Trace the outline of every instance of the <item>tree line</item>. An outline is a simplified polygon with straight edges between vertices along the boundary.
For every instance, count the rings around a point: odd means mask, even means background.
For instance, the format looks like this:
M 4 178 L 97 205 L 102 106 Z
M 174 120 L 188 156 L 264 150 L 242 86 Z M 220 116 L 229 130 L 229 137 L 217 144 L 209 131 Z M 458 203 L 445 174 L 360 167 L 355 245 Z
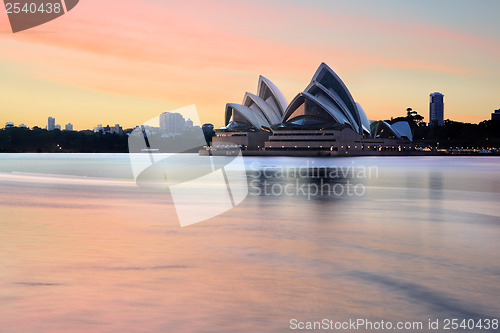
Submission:
M 38 128 L 29 129 L 25 128 L 12 127 L 0 130 L 0 153 L 55 153 L 59 152 L 66 153 L 124 153 L 128 152 L 128 137 L 125 133 L 121 134 L 112 134 L 94 133 L 90 131 L 62 131 L 58 129 L 50 131 Z
M 50 131 L 36 127 L 31 130 L 27 128 L 13 127 L 8 127 L 0 131 L 0 153 L 129 153 L 128 143 L 129 135 L 133 130 L 127 130 L 121 133 L 107 133 L 99 132 L 95 133 L 89 130 L 85 131 L 62 131 L 58 129 Z M 153 148 L 158 148 L 163 152 L 196 152 L 204 145 L 208 142 L 210 145 L 212 138 L 216 133 L 212 130 L 204 129 L 202 133 L 186 131 L 183 135 L 169 138 L 162 138 L 155 141 L 161 142 L 161 146 Z M 161 133 L 152 133 L 150 140 L 155 136 L 161 136 Z
M 408 107 L 406 117 L 399 117 L 386 121 L 391 124 L 400 121 L 406 121 L 409 123 L 413 133 L 413 139 L 414 143 L 429 146 L 444 148 L 462 147 L 466 148 L 477 147 L 481 147 L 500 148 L 500 121 L 487 120 L 483 121 L 478 124 L 465 123 L 449 120 L 445 120 L 443 126 L 428 126 L 424 121 L 424 117 L 420 115 L 415 111 Z

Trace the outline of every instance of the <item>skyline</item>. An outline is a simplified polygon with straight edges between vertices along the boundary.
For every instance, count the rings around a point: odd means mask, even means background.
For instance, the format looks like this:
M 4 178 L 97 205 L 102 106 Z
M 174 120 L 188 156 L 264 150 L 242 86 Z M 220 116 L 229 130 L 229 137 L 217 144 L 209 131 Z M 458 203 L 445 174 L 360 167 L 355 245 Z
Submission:
M 33 129 L 37 127 L 41 129 L 48 129 L 48 123 L 51 118 L 55 120 L 56 119 L 50 116 L 47 119 L 47 125 L 39 124 L 35 124 L 27 125 L 27 122 L 16 123 L 9 121 L 6 122 L 4 127 L 0 127 L 0 129 L 11 127 L 24 127 L 29 129 Z M 105 127 L 103 123 L 97 123 L 93 128 L 79 128 L 77 131 L 94 130 L 98 127 Z M 497 119 L 493 116 L 500 113 L 500 109 L 496 110 L 490 114 L 490 118 L 480 121 L 487 121 Z M 71 122 L 67 123 L 64 121 L 54 126 L 60 126 L 62 131 L 62 126 L 67 126 L 69 125 L 73 127 L 75 125 Z M 121 125 L 115 122 L 114 124 L 106 124 L 106 127 L 115 127 Z M 180 114 L 174 111 L 177 111 L 175 110 L 163 112 L 162 114 L 170 113 L 175 114 Z M 207 123 L 201 123 L 194 126 L 208 125 L 212 125 L 214 124 L 209 122 Z M 130 130 L 140 126 L 140 124 L 136 125 L 133 125 L 126 129 Z M 443 120 L 450 120 L 454 122 L 458 122 L 457 120 L 446 118 Z M 429 126 L 432 125 L 430 121 L 423 121 Z M 390 116 L 387 120 L 397 118 L 396 116 Z M 187 119 L 186 121 L 191 121 L 191 119 Z M 160 125 L 156 125 L 156 127 L 160 127 Z M 409 111 L 405 110 L 406 114 Z M 150 125 L 144 125 L 147 126 L 152 126 Z M 401 115 L 397 117 L 402 117 Z
M 236 4 L 225 1 L 193 1 L 189 3 L 132 0 L 103 2 L 86 0 L 67 15 L 34 29 L 16 34 L 10 33 L 6 12 L 0 13 L 0 64 L 3 74 L 1 82 L 0 123 L 12 122 L 32 126 L 45 123 L 48 115 L 60 119 L 68 119 L 79 130 L 95 127 L 95 118 L 101 123 L 120 123 L 128 129 L 163 112 L 192 104 L 197 105 L 202 123 L 213 123 L 217 128 L 223 125 L 221 113 L 227 102 L 241 103 L 240 91 L 254 91 L 258 75 L 263 75 L 279 86 L 289 102 L 309 81 L 311 72 L 322 62 L 328 63 L 349 87 L 356 101 L 362 105 L 370 119 L 376 120 L 404 114 L 407 107 L 411 107 L 429 121 L 429 94 L 437 90 L 445 95 L 445 118 L 475 123 L 488 119 L 500 103 L 496 95 L 500 87 L 500 30 L 495 16 L 500 10 L 500 2 L 484 1 L 481 6 L 466 1 L 418 2 L 383 1 L 373 5 L 370 1 L 343 2 L 331 1 L 314 1 L 303 4 L 297 1 L 246 1 Z

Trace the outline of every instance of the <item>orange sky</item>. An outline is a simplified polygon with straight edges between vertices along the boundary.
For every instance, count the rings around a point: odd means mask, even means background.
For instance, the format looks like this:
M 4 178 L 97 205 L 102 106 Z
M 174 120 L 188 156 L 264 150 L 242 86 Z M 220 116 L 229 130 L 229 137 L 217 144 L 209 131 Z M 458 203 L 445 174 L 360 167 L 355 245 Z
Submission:
M 500 108 L 500 28 L 496 15 L 500 10 L 499 2 L 486 0 L 479 6 L 467 1 L 446 0 L 436 4 L 430 1 L 353 1 L 348 3 L 337 1 L 310 1 L 274 0 L 236 1 L 80 0 L 79 6 L 60 18 L 25 32 L 12 34 L 5 11 L 0 12 L 0 127 L 7 121 L 30 126 L 46 126 L 48 116 L 54 116 L 58 124 L 74 123 L 76 129 L 92 128 L 99 124 L 132 127 L 169 110 L 196 103 L 202 122 L 211 122 L 222 127 L 224 106 L 228 102 L 241 102 L 245 91 L 255 92 L 259 73 L 275 83 L 289 100 L 306 87 L 319 64 L 324 61 L 337 72 L 371 119 L 384 119 L 404 114 L 406 107 L 412 107 L 428 119 L 428 95 L 437 90 L 445 95 L 445 118 L 473 122 L 489 119 L 494 109 Z

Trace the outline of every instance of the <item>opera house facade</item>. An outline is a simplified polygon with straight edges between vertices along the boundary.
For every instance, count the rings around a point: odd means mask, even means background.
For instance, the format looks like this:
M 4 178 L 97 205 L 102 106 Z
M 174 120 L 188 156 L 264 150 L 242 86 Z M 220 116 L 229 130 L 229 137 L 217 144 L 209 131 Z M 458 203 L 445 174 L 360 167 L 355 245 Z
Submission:
M 242 104 L 228 103 L 225 110 L 225 126 L 216 131 L 216 135 L 213 139 L 211 151 L 228 151 L 233 147 L 239 147 L 245 154 L 270 155 L 319 156 L 354 155 L 370 155 L 382 152 L 401 152 L 413 150 L 411 129 L 407 122 L 399 122 L 392 124 L 382 121 L 369 121 L 362 107 L 354 100 L 346 86 L 336 73 L 323 62 L 317 70 L 308 86 L 289 103 L 279 89 L 267 78 L 260 75 L 256 94 L 245 93 Z

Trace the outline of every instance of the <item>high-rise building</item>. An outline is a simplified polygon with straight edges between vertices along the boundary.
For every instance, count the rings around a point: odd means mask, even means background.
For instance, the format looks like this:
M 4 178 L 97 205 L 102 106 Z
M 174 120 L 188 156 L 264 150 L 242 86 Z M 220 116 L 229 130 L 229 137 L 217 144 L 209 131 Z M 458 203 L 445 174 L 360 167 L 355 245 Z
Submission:
M 48 124 L 46 129 L 49 131 L 51 131 L 55 129 L 56 127 L 55 122 L 55 118 L 49 117 L 48 120 Z
M 444 121 L 444 100 L 443 102 L 444 95 L 438 92 L 435 92 L 430 94 L 430 118 L 429 116 L 430 121 L 429 122 L 430 126 L 442 126 Z
M 122 127 L 118 124 L 114 124 L 116 125 L 112 128 L 111 129 L 111 133 L 114 133 L 119 134 L 123 132 L 123 131 Z
M 73 124 L 69 123 L 66 125 L 65 126 L 65 130 L 68 131 L 73 131 Z
M 193 121 L 189 118 L 186 122 L 186 128 L 192 128 L 193 126 Z
M 495 112 L 491 114 L 491 120 L 498 121 L 500 121 L 500 109 L 496 110 L 495 111 Z
M 160 115 L 160 131 L 169 135 L 173 135 L 180 134 L 184 133 L 186 126 L 186 122 L 183 116 L 178 113 L 174 113 L 166 112 Z

